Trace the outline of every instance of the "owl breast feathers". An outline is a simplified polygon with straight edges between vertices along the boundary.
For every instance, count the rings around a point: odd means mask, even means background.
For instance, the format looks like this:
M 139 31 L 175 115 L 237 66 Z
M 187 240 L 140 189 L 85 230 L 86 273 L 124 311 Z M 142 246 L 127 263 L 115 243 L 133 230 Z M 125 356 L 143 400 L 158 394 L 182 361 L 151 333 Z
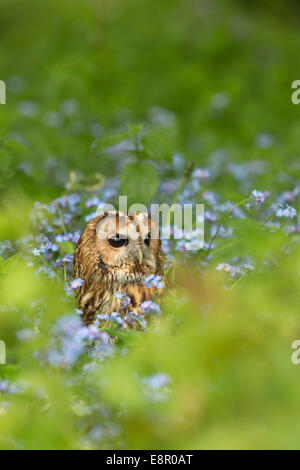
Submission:
M 78 308 L 83 312 L 83 320 L 87 325 L 93 321 L 96 313 L 105 313 L 118 312 L 122 314 L 133 311 L 139 314 L 141 310 L 140 304 L 146 300 L 150 300 L 158 291 L 155 287 L 149 288 L 144 286 L 146 277 L 151 274 L 162 275 L 162 264 L 161 245 L 158 226 L 146 213 L 129 213 L 109 211 L 91 220 L 83 231 L 75 249 L 73 265 L 73 276 L 84 281 L 77 291 Z M 126 307 L 119 296 L 120 291 L 128 297 Z

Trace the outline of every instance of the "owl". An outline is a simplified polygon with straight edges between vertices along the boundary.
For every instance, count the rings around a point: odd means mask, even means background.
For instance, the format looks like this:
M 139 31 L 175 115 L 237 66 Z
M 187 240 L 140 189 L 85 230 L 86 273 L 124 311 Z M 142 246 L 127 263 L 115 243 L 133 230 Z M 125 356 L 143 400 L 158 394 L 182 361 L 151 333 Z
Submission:
M 88 325 L 94 320 L 96 313 L 106 313 L 117 312 L 124 315 L 129 312 L 141 313 L 141 303 L 151 299 L 158 291 L 157 287 L 145 287 L 145 279 L 151 274 L 162 275 L 162 256 L 158 225 L 145 213 L 127 213 L 119 211 L 105 211 L 103 214 L 91 220 L 84 229 L 78 242 L 74 253 L 73 268 L 73 277 L 82 279 L 83 283 L 79 288 L 77 294 L 78 307 L 82 312 L 83 321 Z M 123 305 L 125 297 L 127 305 Z

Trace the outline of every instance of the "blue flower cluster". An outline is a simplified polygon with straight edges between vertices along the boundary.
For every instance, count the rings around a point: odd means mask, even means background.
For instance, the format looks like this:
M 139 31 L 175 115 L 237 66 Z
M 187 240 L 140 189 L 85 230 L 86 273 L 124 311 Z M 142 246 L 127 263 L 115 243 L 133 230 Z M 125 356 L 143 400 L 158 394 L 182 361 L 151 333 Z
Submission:
M 150 275 L 148 275 L 145 280 L 144 285 L 149 288 L 153 288 L 154 287 L 158 289 L 162 289 L 164 288 L 164 284 L 160 275 L 156 275 L 152 274 Z
M 75 315 L 70 314 L 62 317 L 55 323 L 53 330 L 52 341 L 48 352 L 47 359 L 50 364 L 61 367 L 67 368 L 74 364 L 81 354 L 87 353 L 87 349 L 89 345 L 93 344 L 94 347 L 90 351 L 91 356 L 101 360 L 111 354 L 112 354 L 112 346 L 108 334 L 100 331 L 96 324 L 93 324 L 87 327 L 82 325 L 81 319 Z
M 231 256 L 223 249 L 236 243 L 236 224 L 247 219 L 253 219 L 260 230 L 268 232 L 284 231 L 287 235 L 300 233 L 300 225 L 296 208 L 289 204 L 297 203 L 300 192 L 300 184 L 291 179 L 287 180 L 288 186 L 279 196 L 273 195 L 266 189 L 253 189 L 256 179 L 268 171 L 266 162 L 257 160 L 241 163 L 233 163 L 223 149 L 210 154 L 206 167 L 193 169 L 182 185 L 184 162 L 182 154 L 175 153 L 169 167 L 159 170 L 161 178 L 160 188 L 161 202 L 203 203 L 206 208 L 197 221 L 205 224 L 205 235 L 198 225 L 187 230 L 174 224 L 169 227 L 161 227 L 165 275 L 177 264 L 187 261 L 194 262 L 199 270 L 211 266 L 225 276 L 224 288 L 228 288 L 257 268 L 255 260 L 248 254 Z M 86 222 L 100 213 L 106 203 L 117 203 L 114 199 L 118 193 L 119 181 L 113 177 L 100 189 L 76 192 L 72 191 L 48 203 L 35 202 L 30 216 L 33 229 L 31 233 L 16 243 L 4 239 L 0 244 L 0 253 L 4 260 L 8 258 L 17 250 L 22 253 L 28 267 L 39 276 L 54 279 L 64 285 L 66 295 L 62 300 L 70 299 L 83 283 L 83 279 L 72 279 L 71 270 L 74 249 Z M 83 326 L 78 309 L 61 317 L 54 327 L 47 357 L 50 363 L 57 366 L 68 367 L 76 362 L 81 355 L 88 353 L 91 357 L 103 359 L 114 350 L 110 337 L 106 330 L 137 328 L 144 331 L 151 316 L 160 315 L 161 309 L 155 298 L 141 303 L 141 313 L 137 314 L 131 306 L 131 299 L 123 292 L 115 292 L 114 297 L 119 300 L 123 313 L 112 312 L 108 314 L 99 311 L 94 324 L 88 327 Z M 26 315 L 26 325 L 17 332 L 19 341 L 25 342 L 33 340 L 38 333 L 45 306 L 42 299 L 37 299 L 36 304 L 31 306 L 31 313 Z M 232 200 L 222 197 L 222 192 L 216 190 L 216 182 L 228 175 L 242 194 L 239 200 Z M 144 279 L 145 288 L 161 290 L 165 287 L 162 276 L 151 274 Z M 266 145 L 267 137 L 260 137 L 256 144 Z M 110 149 L 112 158 L 119 149 Z M 162 379 L 163 375 L 154 379 L 149 385 Z M 204 246 L 200 241 L 204 234 L 205 238 Z M 170 231 L 170 239 L 163 238 Z M 269 263 L 266 254 L 265 267 Z M 0 310 L 9 307 L 2 305 Z

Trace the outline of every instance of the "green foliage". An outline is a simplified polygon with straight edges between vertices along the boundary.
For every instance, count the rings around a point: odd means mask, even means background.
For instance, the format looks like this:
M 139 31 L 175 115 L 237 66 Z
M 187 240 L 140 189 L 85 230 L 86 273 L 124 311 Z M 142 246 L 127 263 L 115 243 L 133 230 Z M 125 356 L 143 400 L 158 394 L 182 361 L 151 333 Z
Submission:
M 177 137 L 177 128 L 163 129 L 158 127 L 154 127 L 147 133 L 143 141 L 144 147 L 146 152 L 148 156 L 155 160 L 171 160 L 172 155 L 174 151 L 178 146 Z
M 147 206 L 153 198 L 158 187 L 158 176 L 155 167 L 149 163 L 130 163 L 122 170 L 121 177 L 121 186 L 120 191 L 121 195 L 127 195 L 128 199 L 128 207 L 136 202 Z
M 13 270 L 16 264 L 19 260 L 19 254 L 12 256 L 5 260 L 1 257 L 0 258 L 0 276 L 5 274 L 8 272 Z
M 98 151 L 101 150 L 111 147 L 123 141 L 128 139 L 133 142 L 137 139 L 141 131 L 142 127 L 141 125 L 136 125 L 134 126 L 130 126 L 128 130 L 123 131 L 119 132 L 106 136 L 103 137 L 93 145 L 94 150 Z
M 291 362 L 292 342 L 299 337 L 299 267 L 300 263 L 299 232 L 250 202 L 249 195 L 254 188 L 270 191 L 271 202 L 299 185 L 299 108 L 291 103 L 291 84 L 300 66 L 298 50 L 299 22 L 299 3 L 295 1 L 179 0 L 2 0 L 0 7 L 0 79 L 7 83 L 7 104 L 0 107 L 0 337 L 7 345 L 7 364 L 0 367 L 0 449 L 216 449 L 299 448 L 300 415 L 299 368 Z M 92 194 L 101 197 L 104 184 L 111 184 L 117 195 L 128 195 L 128 204 L 171 201 L 170 193 L 161 189 L 162 178 L 176 185 L 172 194 L 176 200 L 185 189 L 184 168 L 211 166 L 213 174 L 193 194 L 193 202 L 203 203 L 204 192 L 218 194 L 218 204 L 227 201 L 243 211 L 244 217 L 235 217 L 232 210 L 223 209 L 212 224 L 232 232 L 231 239 L 205 232 L 208 248 L 192 255 L 177 250 L 173 266 L 166 269 L 168 286 L 162 302 L 162 315 L 150 319 L 147 331 L 121 329 L 111 324 L 100 328 L 114 345 L 114 353 L 92 356 L 92 346 L 69 365 L 48 359 L 59 339 L 55 336 L 58 322 L 67 315 L 74 315 L 74 297 L 65 295 L 64 279 L 70 275 L 65 265 L 53 268 L 54 258 L 31 252 L 42 243 L 51 217 L 57 220 L 47 233 L 54 236 L 71 230 L 57 203 L 53 214 L 44 209 L 43 217 L 32 220 L 32 205 L 42 206 L 59 197 L 77 193 L 81 198 L 72 229 L 81 231 L 90 212 L 84 203 Z M 249 256 L 256 269 L 248 267 L 237 279 L 215 269 L 217 265 Z M 54 259 L 73 254 L 75 241 L 61 241 Z M 299 194 L 292 203 L 299 214 Z M 182 154 L 182 162 L 177 169 L 175 156 Z M 148 380 L 162 380 L 160 387 Z

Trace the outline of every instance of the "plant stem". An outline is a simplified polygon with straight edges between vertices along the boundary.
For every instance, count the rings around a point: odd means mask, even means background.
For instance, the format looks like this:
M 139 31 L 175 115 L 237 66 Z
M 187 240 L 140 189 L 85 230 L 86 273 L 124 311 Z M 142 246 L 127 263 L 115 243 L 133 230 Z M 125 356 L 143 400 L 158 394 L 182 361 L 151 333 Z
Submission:
M 192 172 L 194 167 L 194 163 L 192 162 L 188 162 L 185 167 L 182 179 L 174 196 L 172 201 L 172 205 L 176 203 L 180 194 L 184 188 L 190 178 Z
M 64 221 L 63 216 L 58 204 L 56 202 L 55 204 L 56 208 L 61 221 L 64 232 L 65 233 L 67 233 L 67 231 Z

